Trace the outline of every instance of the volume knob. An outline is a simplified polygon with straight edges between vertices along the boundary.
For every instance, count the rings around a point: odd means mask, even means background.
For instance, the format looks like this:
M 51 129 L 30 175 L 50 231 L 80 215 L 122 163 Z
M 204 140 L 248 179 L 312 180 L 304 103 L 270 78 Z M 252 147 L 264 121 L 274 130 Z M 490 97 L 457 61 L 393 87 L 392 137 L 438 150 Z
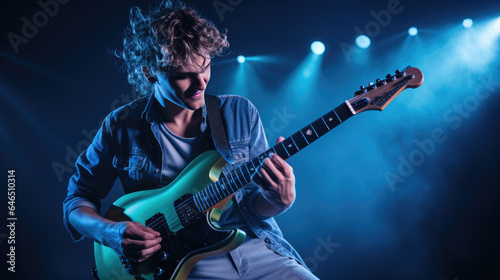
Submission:
M 154 276 L 155 275 L 157 277 L 158 277 L 164 274 L 165 271 L 161 268 L 159 267 L 158 266 L 155 270 Z
M 166 261 L 168 257 L 168 254 L 165 252 L 161 252 L 160 255 L 160 260 L 162 261 Z

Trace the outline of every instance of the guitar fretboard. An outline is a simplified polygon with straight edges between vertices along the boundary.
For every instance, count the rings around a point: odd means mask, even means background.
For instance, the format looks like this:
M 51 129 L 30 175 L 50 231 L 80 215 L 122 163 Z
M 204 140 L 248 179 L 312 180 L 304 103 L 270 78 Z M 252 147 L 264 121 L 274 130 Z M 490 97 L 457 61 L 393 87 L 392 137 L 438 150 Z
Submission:
M 246 164 L 242 165 L 233 171 L 229 173 L 223 178 L 200 191 L 193 196 L 196 205 L 200 212 L 204 212 L 222 200 L 250 182 L 252 177 L 256 170 L 269 155 L 271 153 L 275 153 L 285 160 L 297 153 L 340 124 L 349 118 L 353 115 L 346 103 L 342 103 L 341 105 L 327 113 L 266 151 Z

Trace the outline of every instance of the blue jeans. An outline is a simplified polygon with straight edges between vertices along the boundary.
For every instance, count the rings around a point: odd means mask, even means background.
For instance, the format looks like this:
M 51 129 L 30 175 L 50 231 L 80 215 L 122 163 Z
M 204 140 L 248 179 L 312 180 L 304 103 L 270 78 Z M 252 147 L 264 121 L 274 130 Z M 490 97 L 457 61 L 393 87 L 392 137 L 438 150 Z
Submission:
M 189 275 L 188 280 L 203 279 L 223 279 L 232 280 L 243 279 L 248 280 L 252 279 L 259 280 L 263 279 L 278 280 L 308 280 L 312 279 L 317 280 L 319 279 L 297 261 L 291 258 L 282 256 L 269 249 L 261 239 L 257 238 L 247 238 L 239 247 L 229 253 L 206 258 L 197 263 Z

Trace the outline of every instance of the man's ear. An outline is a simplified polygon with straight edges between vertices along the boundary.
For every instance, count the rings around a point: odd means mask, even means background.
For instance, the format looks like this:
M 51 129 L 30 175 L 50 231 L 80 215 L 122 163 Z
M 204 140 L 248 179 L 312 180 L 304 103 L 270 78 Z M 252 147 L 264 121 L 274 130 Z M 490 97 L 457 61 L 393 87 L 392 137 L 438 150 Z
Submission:
M 150 83 L 154 83 L 157 82 L 157 78 L 154 75 L 153 76 L 149 67 L 143 66 L 142 69 L 143 73 L 146 78 Z

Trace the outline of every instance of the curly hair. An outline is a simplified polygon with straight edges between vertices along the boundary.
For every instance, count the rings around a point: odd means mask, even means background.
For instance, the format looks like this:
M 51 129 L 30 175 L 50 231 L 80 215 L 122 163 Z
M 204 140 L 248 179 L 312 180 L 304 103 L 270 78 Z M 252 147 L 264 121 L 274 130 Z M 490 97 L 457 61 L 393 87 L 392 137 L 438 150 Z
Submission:
M 197 65 L 195 61 L 197 56 L 204 58 L 203 64 L 208 59 L 223 55 L 225 50 L 229 47 L 226 33 L 221 33 L 210 20 L 205 19 L 195 10 L 176 0 L 163 1 L 156 7 L 152 9 L 148 15 L 144 14 L 139 7 L 133 7 L 130 12 L 130 25 L 125 31 L 123 42 L 123 50 L 113 53 L 124 61 L 124 67 L 128 75 L 128 81 L 137 95 L 147 95 L 152 93 L 152 85 L 144 76 L 144 70 L 154 74 L 160 69 L 166 68 L 170 71 L 188 66 L 199 67 L 202 71 L 203 65 Z

